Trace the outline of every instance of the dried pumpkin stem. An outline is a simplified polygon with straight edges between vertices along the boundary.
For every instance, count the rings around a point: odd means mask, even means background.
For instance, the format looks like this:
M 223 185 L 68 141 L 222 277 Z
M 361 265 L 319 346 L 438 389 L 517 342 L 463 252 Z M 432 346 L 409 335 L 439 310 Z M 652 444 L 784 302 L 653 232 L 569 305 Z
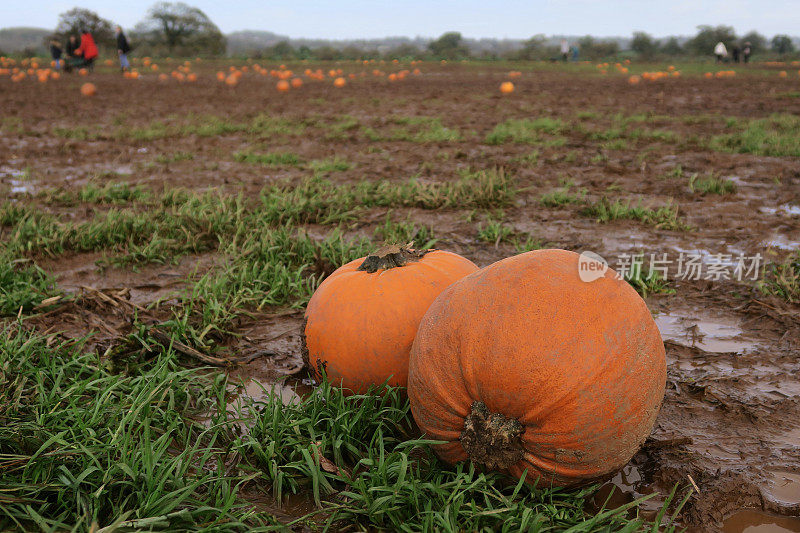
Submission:
M 412 247 L 413 242 L 406 245 L 388 245 L 383 247 L 366 257 L 357 270 L 372 273 L 382 270 L 403 266 L 411 262 L 417 261 L 431 250 L 417 250 Z
M 475 401 L 472 405 L 470 414 L 466 417 L 463 431 L 460 436 L 460 443 L 472 461 L 484 465 L 491 470 L 505 470 L 522 459 L 524 453 L 521 439 L 524 429 L 521 423 L 517 419 L 508 417 L 502 414 L 490 412 L 483 402 Z

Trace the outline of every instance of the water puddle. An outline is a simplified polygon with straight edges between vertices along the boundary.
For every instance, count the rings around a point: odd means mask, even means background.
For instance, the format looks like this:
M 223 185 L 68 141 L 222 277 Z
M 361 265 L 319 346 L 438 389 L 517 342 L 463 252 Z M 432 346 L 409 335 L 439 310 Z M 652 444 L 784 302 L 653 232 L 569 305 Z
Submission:
M 594 513 L 598 512 L 602 509 L 614 509 L 657 491 L 645 485 L 641 473 L 637 467 L 629 464 L 617 473 L 612 479 L 601 486 L 587 502 L 587 508 Z M 658 496 L 654 496 L 639 505 L 640 516 L 649 519 L 654 519 L 664 503 Z
M 789 251 L 800 250 L 800 241 L 796 241 L 790 240 L 787 236 L 783 235 L 778 235 L 763 243 L 764 246 L 768 248 L 776 248 L 782 250 Z
M 14 168 L 12 167 L 4 166 L 0 168 L 0 177 L 7 176 L 14 178 L 20 178 L 24 179 L 28 173 L 28 171 Z
M 776 208 L 770 207 L 762 207 L 759 209 L 762 213 L 784 215 L 792 217 L 796 216 L 800 216 L 800 206 L 788 204 L 784 204 Z
M 299 402 L 301 397 L 297 390 L 298 385 L 290 385 L 285 383 L 267 382 L 262 382 L 252 378 L 245 381 L 239 386 L 233 386 L 232 392 L 239 397 L 247 396 L 257 402 L 266 402 L 271 395 L 277 396 L 284 405 Z
M 260 490 L 256 487 L 246 487 L 239 492 L 240 496 L 258 512 L 265 512 L 271 514 L 277 518 L 282 522 L 287 523 L 304 516 L 317 510 L 313 500 L 306 494 L 289 494 L 283 497 L 282 502 L 277 502 L 271 492 L 263 490 Z
M 742 510 L 729 517 L 724 521 L 722 531 L 725 533 L 795 533 L 800 532 L 800 518 L 773 515 L 763 512 L 755 510 Z
M 700 262 L 703 265 L 717 265 L 731 267 L 727 270 L 731 270 L 737 266 L 738 258 L 738 254 L 742 252 L 737 249 L 725 246 L 728 250 L 714 253 L 702 248 L 694 249 L 683 248 L 672 244 L 673 249 L 684 256 L 684 261 Z M 671 257 L 674 261 L 678 261 L 679 257 Z
M 32 192 L 33 188 L 32 184 L 25 182 L 12 179 L 9 182 L 11 186 L 10 190 L 11 194 L 24 194 Z
M 766 486 L 762 487 L 762 492 L 765 498 L 776 505 L 779 509 L 792 509 L 800 507 L 800 474 L 777 470 L 769 472 L 769 479 Z
M 10 194 L 23 194 L 31 192 L 33 189 L 33 184 L 28 180 L 29 174 L 29 170 L 22 170 L 6 166 L 0 167 L 0 178 L 8 177 L 9 178 L 8 182 L 10 186 Z
M 699 348 L 707 352 L 718 353 L 746 353 L 755 349 L 755 343 L 741 338 L 742 332 L 737 322 L 703 320 L 667 313 L 656 315 L 655 321 L 664 340 L 669 340 L 686 346 Z

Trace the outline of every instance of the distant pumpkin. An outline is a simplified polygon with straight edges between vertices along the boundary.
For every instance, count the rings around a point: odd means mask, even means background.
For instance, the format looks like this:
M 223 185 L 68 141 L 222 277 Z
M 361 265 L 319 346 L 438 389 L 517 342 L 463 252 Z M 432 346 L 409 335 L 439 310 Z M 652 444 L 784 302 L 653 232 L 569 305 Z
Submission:
M 345 78 L 341 77 L 337 77 L 334 81 L 334 87 L 338 88 L 342 88 L 346 85 L 346 81 Z
M 500 84 L 500 92 L 503 94 L 509 94 L 513 93 L 515 88 L 513 83 L 509 81 L 506 81 Z
M 84 83 L 80 89 L 81 94 L 87 97 L 96 95 L 97 90 L 96 86 L 92 83 Z

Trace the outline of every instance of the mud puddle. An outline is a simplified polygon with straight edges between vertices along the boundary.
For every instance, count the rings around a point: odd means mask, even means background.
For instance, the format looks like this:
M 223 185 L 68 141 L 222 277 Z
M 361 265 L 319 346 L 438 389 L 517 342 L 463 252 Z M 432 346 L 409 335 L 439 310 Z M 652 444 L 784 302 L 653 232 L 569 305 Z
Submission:
M 670 313 L 662 313 L 655 316 L 655 320 L 663 339 L 675 342 L 689 347 L 698 348 L 710 353 L 737 353 L 742 354 L 752 352 L 758 346 L 753 342 L 743 337 L 743 332 L 736 320 L 730 319 L 720 319 L 712 320 L 707 318 L 703 319 Z
M 800 206 L 796 205 L 789 204 L 785 204 L 779 206 L 775 208 L 771 207 L 762 207 L 759 209 L 762 213 L 774 215 L 780 215 L 794 217 L 800 216 Z
M 28 171 L 5 166 L 0 167 L 0 181 L 7 183 L 9 187 L 10 194 L 15 195 L 20 195 L 32 193 L 34 186 L 33 182 L 27 179 Z
M 800 240 L 793 240 L 784 235 L 777 235 L 763 243 L 764 247 L 769 248 L 774 248 L 787 251 L 793 251 L 800 250 Z
M 768 473 L 769 477 L 766 484 L 761 489 L 764 498 L 771 508 L 774 507 L 779 511 L 786 513 L 796 514 L 800 513 L 800 473 L 789 472 L 787 471 L 776 470 Z
M 265 403 L 271 396 L 278 397 L 284 405 L 300 402 L 306 396 L 312 392 L 313 387 L 299 380 L 289 379 L 284 375 L 271 380 L 263 378 L 259 379 L 243 376 L 241 372 L 235 372 L 230 374 L 234 381 L 229 387 L 229 391 L 234 397 L 241 398 L 247 397 L 258 403 Z
M 272 493 L 268 490 L 262 490 L 257 487 L 248 487 L 241 490 L 239 494 L 242 498 L 252 505 L 253 509 L 259 512 L 269 513 L 285 524 L 318 510 L 313 500 L 305 494 L 290 494 L 283 497 L 281 501 L 277 501 Z
M 743 510 L 736 513 L 724 520 L 722 531 L 725 533 L 789 533 L 800 532 L 800 518 L 773 515 L 768 513 L 755 510 Z
M 611 479 L 600 487 L 587 502 L 587 510 L 596 513 L 603 509 L 613 509 L 630 503 L 646 496 L 653 495 L 639 505 L 639 515 L 643 518 L 651 520 L 655 518 L 664 503 L 664 493 L 646 483 L 638 467 L 632 464 L 628 464 Z

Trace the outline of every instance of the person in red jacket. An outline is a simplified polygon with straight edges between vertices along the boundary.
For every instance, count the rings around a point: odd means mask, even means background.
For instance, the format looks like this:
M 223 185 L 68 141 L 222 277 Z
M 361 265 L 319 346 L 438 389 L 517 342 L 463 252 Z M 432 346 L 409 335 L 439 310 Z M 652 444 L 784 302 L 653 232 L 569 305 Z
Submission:
M 75 54 L 82 57 L 82 64 L 77 66 L 85 66 L 92 67 L 95 59 L 99 54 L 98 49 L 91 34 L 87 29 L 81 29 L 80 45 L 79 48 L 75 50 Z

